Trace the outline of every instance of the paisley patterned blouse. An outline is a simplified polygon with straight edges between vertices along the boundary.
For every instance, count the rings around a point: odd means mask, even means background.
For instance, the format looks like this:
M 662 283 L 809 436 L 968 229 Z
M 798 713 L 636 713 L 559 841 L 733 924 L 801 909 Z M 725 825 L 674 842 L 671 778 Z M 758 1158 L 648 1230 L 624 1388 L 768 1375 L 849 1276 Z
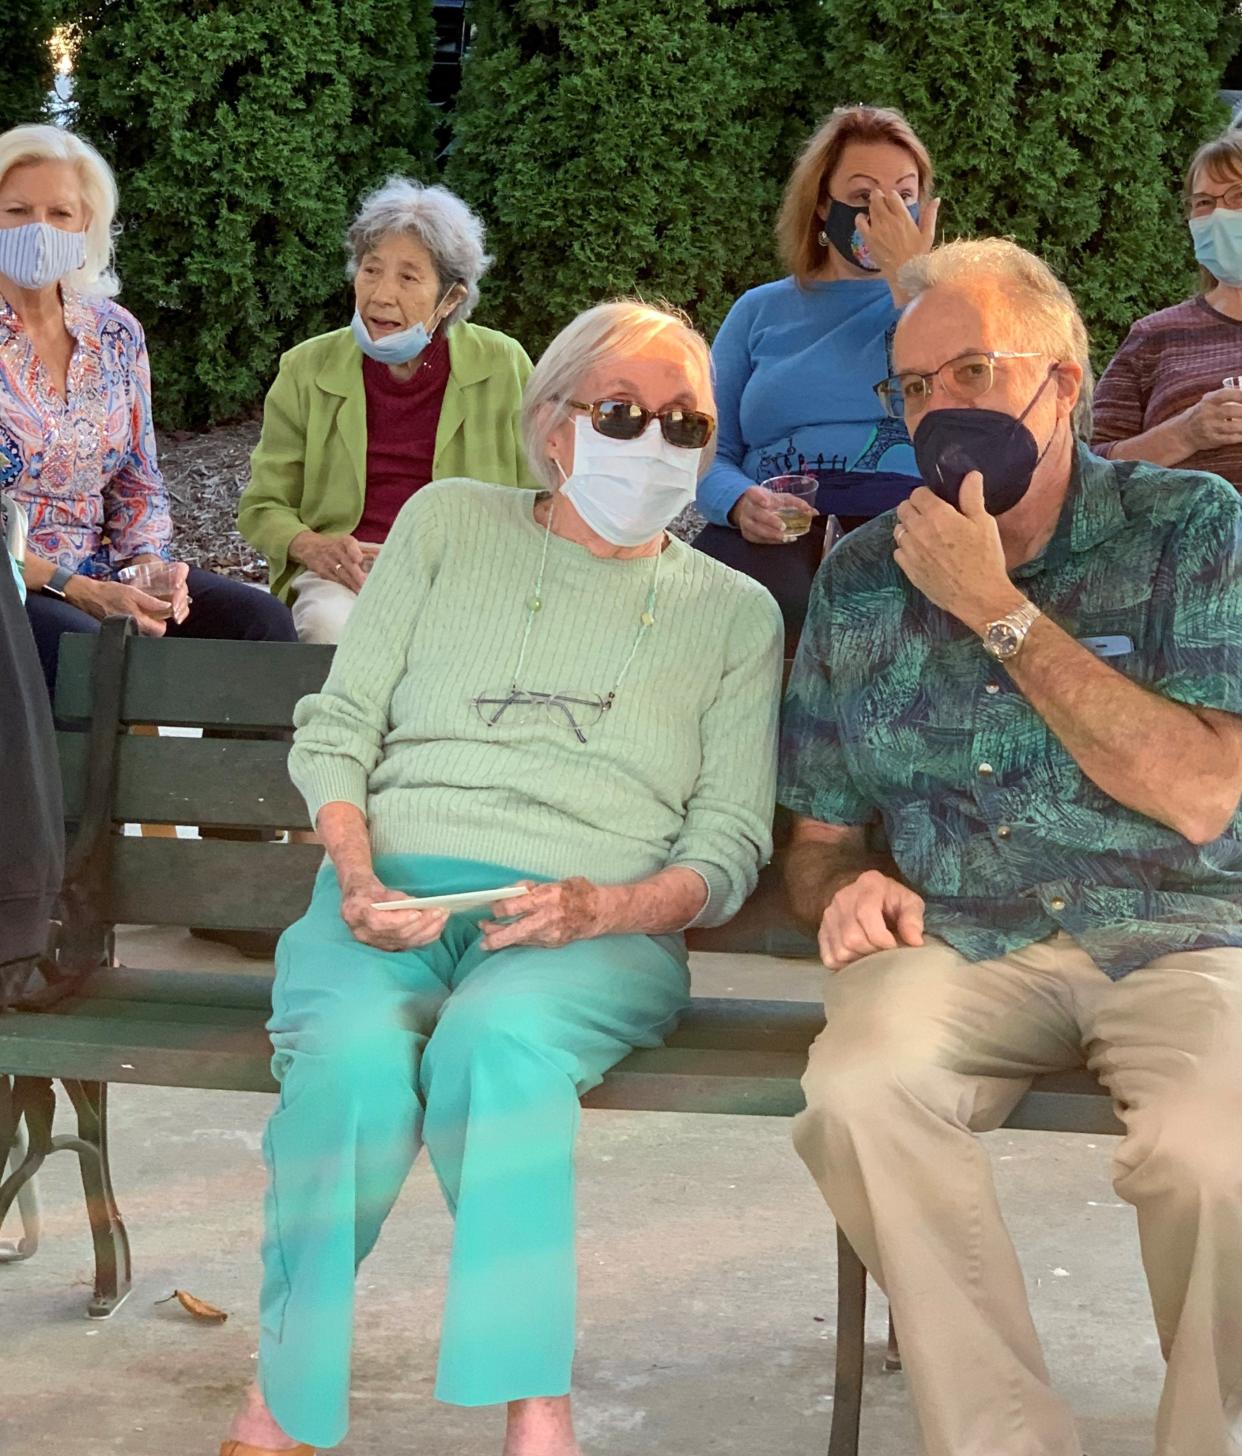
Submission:
M 171 532 L 167 493 L 157 463 L 151 408 L 149 364 L 142 327 L 128 311 L 109 299 L 83 295 L 63 287 L 65 324 L 76 343 L 67 375 L 67 400 L 58 396 L 15 311 L 0 297 L 0 489 L 21 505 L 29 520 L 29 550 L 43 559 L 95 577 L 107 577 L 136 556 L 167 555 Z

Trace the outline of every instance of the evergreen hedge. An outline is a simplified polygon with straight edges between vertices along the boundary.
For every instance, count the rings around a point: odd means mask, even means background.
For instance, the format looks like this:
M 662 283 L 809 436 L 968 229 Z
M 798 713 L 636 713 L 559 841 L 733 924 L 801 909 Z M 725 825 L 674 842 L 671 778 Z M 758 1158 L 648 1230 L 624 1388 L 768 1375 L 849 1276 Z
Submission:
M 819 6 L 812 0 L 598 0 L 588 4 L 541 0 L 473 0 L 468 13 L 476 28 L 464 68 L 445 180 L 485 217 L 496 262 L 484 286 L 484 319 L 515 335 L 534 355 L 579 310 L 617 292 L 665 298 L 690 310 L 700 327 L 713 331 L 740 291 L 777 274 L 772 228 L 788 166 L 825 96 L 808 67 L 804 46 Z
M 1016 0 L 830 0 L 822 69 L 836 94 L 898 106 L 905 111 L 934 154 L 942 197 L 940 235 L 1009 234 L 1042 256 L 1072 289 L 1086 318 L 1098 363 L 1104 365 L 1134 319 L 1191 293 L 1196 277 L 1188 234 L 1179 209 L 1181 177 L 1196 146 L 1228 121 L 1216 89 L 1242 34 L 1236 5 L 1193 0 Z
M 236 414 L 262 398 L 284 347 L 348 320 L 342 235 L 361 195 L 392 170 L 425 175 L 431 160 L 432 115 L 426 99 L 432 40 L 431 6 L 418 0 L 103 0 L 80 18 L 84 36 L 75 79 L 79 132 L 99 146 L 117 170 L 123 229 L 117 249 L 123 301 L 145 325 L 151 349 L 157 417 L 163 425 L 198 424 Z
M 53 65 L 49 42 L 54 25 L 51 0 L 0 0 L 0 50 L 2 54 L 0 94 L 0 133 L 18 125 L 45 121 L 46 98 L 53 82 Z

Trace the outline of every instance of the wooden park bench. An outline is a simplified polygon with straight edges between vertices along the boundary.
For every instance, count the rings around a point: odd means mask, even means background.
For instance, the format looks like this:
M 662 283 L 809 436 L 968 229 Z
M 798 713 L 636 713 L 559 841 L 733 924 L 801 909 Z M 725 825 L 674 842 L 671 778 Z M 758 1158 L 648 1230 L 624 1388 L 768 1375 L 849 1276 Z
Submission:
M 250 839 L 142 837 L 122 832 L 127 822 L 275 830 L 308 827 L 304 806 L 285 773 L 289 729 L 296 700 L 322 685 L 333 649 L 303 645 L 144 640 L 121 618 L 106 621 L 100 636 L 64 639 L 56 703 L 67 818 L 75 825 L 61 942 L 74 956 L 100 965 L 77 994 L 50 1011 L 0 1016 L 0 1176 L 23 1122 L 28 1146 L 19 1168 L 0 1185 L 0 1220 L 50 1151 L 78 1152 L 95 1252 L 95 1282 L 87 1313 L 106 1318 L 130 1290 L 130 1250 L 108 1169 L 107 1087 L 111 1083 L 274 1092 L 267 1033 L 270 974 L 141 970 L 110 966 L 113 930 L 119 923 L 280 930 L 303 913 L 322 851 L 313 844 Z M 667 1047 L 631 1053 L 583 1102 L 592 1108 L 789 1117 L 802 1107 L 800 1080 L 810 1043 L 823 1024 L 820 1003 L 696 998 Z M 829 1456 L 853 1456 L 857 1449 L 864 1362 L 865 1271 L 840 1234 L 835 1395 Z M 1009 1127 L 1097 1133 L 1120 1132 L 1110 1100 L 1086 1072 L 1039 1078 L 1009 1120 Z M 813 956 L 814 945 L 792 929 L 779 882 L 769 869 L 752 899 L 729 926 L 688 935 L 695 950 Z M 53 1079 L 61 1082 L 78 1117 L 75 1135 L 55 1136 Z M 214 736 L 150 736 L 128 731 L 149 724 L 210 730 Z M 800 1175 L 791 1152 L 790 1177 Z

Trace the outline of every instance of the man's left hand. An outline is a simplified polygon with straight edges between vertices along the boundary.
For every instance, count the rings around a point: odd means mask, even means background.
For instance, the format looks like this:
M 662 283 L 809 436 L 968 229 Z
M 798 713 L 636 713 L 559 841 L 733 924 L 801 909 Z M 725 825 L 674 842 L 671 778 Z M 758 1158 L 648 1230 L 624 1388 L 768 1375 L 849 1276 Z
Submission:
M 523 882 L 526 893 L 494 904 L 490 909 L 497 919 L 480 922 L 484 948 L 493 952 L 516 944 L 555 948 L 600 934 L 602 926 L 603 888 L 582 877 L 572 877 L 556 883 L 540 884 Z
M 898 522 L 894 529 L 894 559 L 908 579 L 931 601 L 960 620 L 973 631 L 981 633 L 987 624 L 1017 609 L 1026 601 L 1009 579 L 997 523 L 984 506 L 983 479 L 978 471 L 966 475 L 959 496 L 960 510 L 937 496 L 927 487 L 919 487 L 897 509 Z

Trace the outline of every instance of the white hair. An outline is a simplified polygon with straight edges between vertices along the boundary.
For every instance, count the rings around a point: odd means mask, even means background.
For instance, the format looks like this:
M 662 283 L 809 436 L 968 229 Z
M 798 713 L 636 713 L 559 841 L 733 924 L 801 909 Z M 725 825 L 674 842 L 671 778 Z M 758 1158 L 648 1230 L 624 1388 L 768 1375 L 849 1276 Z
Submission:
M 1090 439 L 1093 380 L 1086 329 L 1072 294 L 1041 259 L 1007 238 L 982 238 L 949 242 L 909 261 L 899 270 L 898 285 L 912 299 L 940 285 L 968 286 L 991 279 L 1012 304 L 1020 333 L 1013 345 L 1035 348 L 1054 359 L 1076 361 L 1083 370 L 1082 385 L 1071 423 L 1080 438 Z
M 601 364 L 635 352 L 666 331 L 683 343 L 687 357 L 699 368 L 708 397 L 702 404 L 706 411 L 714 414 L 711 356 L 706 342 L 680 310 L 656 307 L 632 298 L 598 304 L 575 317 L 548 345 L 528 381 L 522 405 L 522 427 L 528 460 L 536 477 L 554 490 L 562 483 L 548 453 L 548 440 L 553 431 L 573 413 L 567 401 L 577 396 L 581 380 Z M 715 435 L 700 459 L 700 475 L 705 472 L 714 454 Z
M 466 296 L 444 319 L 445 328 L 467 319 L 479 300 L 478 284 L 493 259 L 485 251 L 484 225 L 479 217 L 455 194 L 441 185 L 424 185 L 396 174 L 365 198 L 346 235 L 349 277 L 353 279 L 364 256 L 375 248 L 386 235 L 403 234 L 416 238 L 428 250 L 437 275 L 441 298 L 458 281 L 466 286 Z
M 95 148 L 71 132 L 55 126 L 30 124 L 14 127 L 0 135 L 0 182 L 16 166 L 46 162 L 67 162 L 76 169 L 86 215 L 86 257 L 82 268 L 66 276 L 64 283 L 83 293 L 106 296 L 115 295 L 120 285 L 113 268 L 114 221 L 118 204 L 117 186 L 111 168 Z

